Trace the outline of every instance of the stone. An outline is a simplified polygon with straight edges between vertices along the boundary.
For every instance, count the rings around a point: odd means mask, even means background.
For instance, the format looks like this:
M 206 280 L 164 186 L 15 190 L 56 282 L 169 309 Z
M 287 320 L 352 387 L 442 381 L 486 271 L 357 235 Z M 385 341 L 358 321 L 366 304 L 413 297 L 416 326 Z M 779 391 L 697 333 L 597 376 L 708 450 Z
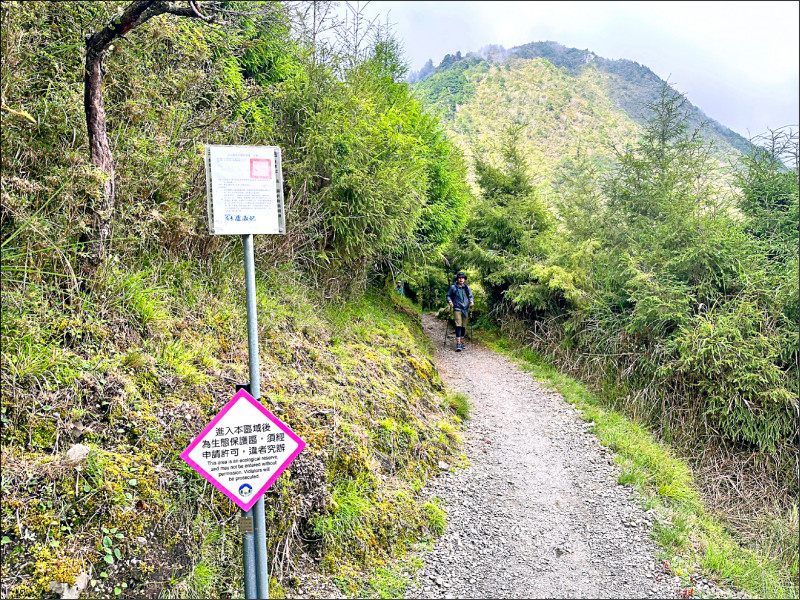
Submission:
M 70 585 L 66 583 L 52 581 L 49 585 L 50 591 L 59 595 L 64 600 L 77 600 L 88 585 L 89 581 L 89 575 L 83 571 L 76 578 L 75 585 Z
M 67 452 L 66 456 L 68 461 L 72 463 L 78 463 L 82 462 L 86 459 L 90 452 L 91 448 L 85 445 L 81 444 L 73 444 Z

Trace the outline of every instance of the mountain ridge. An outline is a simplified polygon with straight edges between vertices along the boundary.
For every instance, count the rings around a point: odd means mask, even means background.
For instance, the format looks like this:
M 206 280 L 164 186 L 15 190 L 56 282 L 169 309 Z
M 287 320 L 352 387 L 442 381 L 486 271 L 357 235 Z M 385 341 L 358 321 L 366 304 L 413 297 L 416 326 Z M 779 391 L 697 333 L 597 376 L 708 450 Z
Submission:
M 655 101 L 661 88 L 669 83 L 658 76 L 647 66 L 628 59 L 606 59 L 589 50 L 569 47 L 553 41 L 538 41 L 507 49 L 500 45 L 490 45 L 462 56 L 461 52 L 446 55 L 438 66 L 433 67 L 431 60 L 418 72 L 411 74 L 409 78 L 426 104 L 439 107 L 443 118 L 453 124 L 457 136 L 469 138 L 470 143 L 475 143 L 475 134 L 457 123 L 456 114 L 475 97 L 476 86 L 484 82 L 480 74 L 489 72 L 493 68 L 508 70 L 511 65 L 518 66 L 520 61 L 545 60 L 568 77 L 578 80 L 593 69 L 605 79 L 605 94 L 624 115 L 639 126 L 644 126 L 648 117 L 647 105 Z M 705 140 L 715 144 L 719 160 L 725 163 L 725 157 L 749 153 L 750 142 L 744 137 L 710 117 L 687 98 L 685 106 L 688 114 L 688 127 L 696 128 L 702 127 L 701 134 Z

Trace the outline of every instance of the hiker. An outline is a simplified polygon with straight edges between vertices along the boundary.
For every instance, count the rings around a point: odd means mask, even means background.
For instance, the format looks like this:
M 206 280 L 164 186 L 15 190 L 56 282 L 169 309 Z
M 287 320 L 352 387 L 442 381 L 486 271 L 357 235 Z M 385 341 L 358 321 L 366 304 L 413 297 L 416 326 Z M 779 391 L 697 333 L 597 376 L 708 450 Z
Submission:
M 464 348 L 463 339 L 465 335 L 469 309 L 474 305 L 474 299 L 472 291 L 466 283 L 466 274 L 460 271 L 456 276 L 456 280 L 451 286 L 447 294 L 447 301 L 453 311 L 453 315 L 456 326 L 456 352 L 461 352 Z
M 396 284 L 395 288 L 395 292 L 401 296 L 405 297 L 404 290 L 404 285 L 402 281 L 397 281 Z

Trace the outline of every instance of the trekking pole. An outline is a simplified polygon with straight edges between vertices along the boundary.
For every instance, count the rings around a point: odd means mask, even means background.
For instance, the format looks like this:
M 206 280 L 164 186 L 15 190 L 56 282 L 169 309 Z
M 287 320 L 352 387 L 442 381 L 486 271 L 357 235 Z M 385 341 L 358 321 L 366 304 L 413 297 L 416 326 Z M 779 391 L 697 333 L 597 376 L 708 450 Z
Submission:
M 449 317 L 446 317 L 445 322 L 446 320 L 445 327 L 445 334 L 443 343 L 443 347 L 446 347 L 446 342 L 448 334 L 449 326 Z

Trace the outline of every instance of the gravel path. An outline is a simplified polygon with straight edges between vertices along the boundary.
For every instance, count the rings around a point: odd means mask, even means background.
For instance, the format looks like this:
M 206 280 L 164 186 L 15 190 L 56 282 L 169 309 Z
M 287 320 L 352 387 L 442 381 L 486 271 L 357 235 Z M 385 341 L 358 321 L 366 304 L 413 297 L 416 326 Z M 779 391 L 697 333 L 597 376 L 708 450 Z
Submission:
M 424 331 L 437 345 L 436 363 L 442 377 L 452 390 L 468 394 L 472 404 L 472 417 L 465 434 L 465 451 L 471 466 L 453 473 L 445 471 L 425 488 L 427 494 L 441 498 L 448 515 L 448 530 L 425 559 L 425 563 L 407 594 L 408 598 L 433 598 L 607 598 L 678 597 L 679 579 L 663 572 L 655 557 L 657 550 L 649 535 L 654 516 L 640 509 L 628 487 L 617 485 L 618 469 L 572 406 L 515 366 L 509 359 L 478 345 L 469 345 L 467 351 L 454 353 L 451 335 L 446 349 L 442 347 L 443 324 L 431 315 L 423 316 Z

